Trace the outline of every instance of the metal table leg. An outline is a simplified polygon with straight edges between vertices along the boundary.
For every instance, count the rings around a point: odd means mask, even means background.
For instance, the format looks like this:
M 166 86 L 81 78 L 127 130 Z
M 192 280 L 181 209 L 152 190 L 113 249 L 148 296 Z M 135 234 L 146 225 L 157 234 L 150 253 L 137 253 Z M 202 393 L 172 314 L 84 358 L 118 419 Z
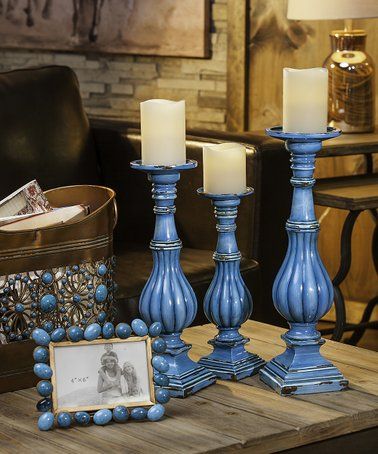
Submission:
M 358 217 L 362 210 L 357 210 L 355 211 L 350 211 L 345 220 L 342 231 L 341 240 L 341 257 L 339 269 L 332 282 L 334 287 L 334 301 L 336 313 L 336 324 L 331 339 L 337 341 L 341 340 L 343 334 L 345 329 L 346 321 L 345 301 L 340 288 L 341 283 L 344 281 L 350 269 L 352 256 L 351 247 L 352 234 L 354 225 Z M 323 335 L 325 331 L 321 331 Z

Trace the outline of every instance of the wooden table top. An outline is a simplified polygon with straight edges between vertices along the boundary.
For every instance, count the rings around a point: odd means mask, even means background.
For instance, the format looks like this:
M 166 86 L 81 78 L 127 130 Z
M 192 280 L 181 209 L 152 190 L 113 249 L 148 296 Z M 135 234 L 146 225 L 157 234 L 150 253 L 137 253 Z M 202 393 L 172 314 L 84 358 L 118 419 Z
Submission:
M 315 204 L 330 207 L 348 210 L 362 210 L 378 208 L 378 174 L 369 174 L 367 175 L 355 175 L 343 177 L 337 177 L 322 179 L 318 180 L 313 191 Z
M 237 382 L 222 381 L 186 399 L 172 399 L 166 406 L 166 417 L 160 422 L 128 422 L 124 424 L 113 423 L 105 427 L 91 426 L 40 432 L 37 428 L 38 414 L 34 408 L 38 398 L 35 388 L 0 395 L 0 452 L 13 453 L 98 453 L 111 452 L 134 453 L 212 453 L 237 451 L 250 452 L 274 452 L 373 427 L 378 424 L 378 383 L 376 379 L 378 368 L 378 353 L 328 340 L 321 350 L 342 372 L 350 382 L 350 389 L 340 392 L 303 396 L 281 397 L 260 381 L 257 376 Z M 280 339 L 283 329 L 248 320 L 241 331 L 252 339 L 248 347 L 267 360 L 281 352 L 284 342 Z M 217 332 L 211 324 L 185 330 L 184 340 L 193 344 L 191 356 L 195 359 L 211 350 L 205 342 Z

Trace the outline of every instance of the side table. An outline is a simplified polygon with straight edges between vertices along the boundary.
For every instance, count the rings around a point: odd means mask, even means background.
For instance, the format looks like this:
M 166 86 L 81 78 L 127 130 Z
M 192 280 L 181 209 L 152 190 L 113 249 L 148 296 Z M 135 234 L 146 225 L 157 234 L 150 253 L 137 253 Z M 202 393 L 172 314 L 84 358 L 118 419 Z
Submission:
M 368 303 L 359 323 L 351 324 L 346 324 L 346 312 L 344 298 L 340 288 L 341 283 L 345 280 L 350 268 L 352 259 L 351 246 L 353 228 L 358 217 L 364 210 L 369 210 L 376 223 L 372 244 L 372 252 L 375 267 L 378 271 L 378 174 L 373 174 L 373 153 L 378 152 L 378 132 L 367 134 L 354 134 L 344 135 L 334 140 L 332 144 L 326 144 L 319 157 L 356 155 L 360 154 L 364 156 L 366 161 L 366 174 L 343 177 L 337 177 L 318 180 L 314 188 L 314 198 L 315 204 L 332 208 L 336 208 L 349 211 L 343 226 L 341 237 L 341 255 L 340 266 L 333 280 L 335 295 L 334 299 L 336 315 L 336 321 L 335 328 L 321 330 L 322 334 L 332 334 L 332 340 L 340 340 L 344 332 L 353 331 L 352 335 L 346 342 L 355 345 L 361 338 L 367 328 L 378 328 L 378 321 L 369 321 L 375 306 L 378 302 L 378 296 L 373 297 Z
M 185 399 L 171 399 L 166 406 L 166 417 L 155 423 L 128 421 L 124 424 L 113 423 L 103 427 L 93 425 L 86 427 L 58 428 L 48 432 L 40 432 L 37 427 L 38 413 L 35 408 L 38 397 L 35 388 L 0 394 L 0 452 L 21 454 L 40 453 L 100 454 L 107 452 L 138 454 L 149 452 L 156 454 L 194 454 L 235 453 L 254 454 L 284 451 L 293 453 L 348 453 L 375 452 L 378 433 L 378 389 L 376 377 L 378 370 L 378 353 L 327 340 L 323 347 L 325 356 L 340 369 L 350 382 L 350 388 L 340 392 L 288 397 L 281 397 L 255 376 L 236 382 L 220 380 L 215 384 Z M 241 333 L 251 339 L 251 344 L 246 347 L 268 361 L 283 350 L 283 342 L 280 337 L 284 329 L 248 320 L 241 329 Z M 195 361 L 212 350 L 206 341 L 217 334 L 216 326 L 208 324 L 189 328 L 184 331 L 183 339 L 194 346 L 189 354 Z

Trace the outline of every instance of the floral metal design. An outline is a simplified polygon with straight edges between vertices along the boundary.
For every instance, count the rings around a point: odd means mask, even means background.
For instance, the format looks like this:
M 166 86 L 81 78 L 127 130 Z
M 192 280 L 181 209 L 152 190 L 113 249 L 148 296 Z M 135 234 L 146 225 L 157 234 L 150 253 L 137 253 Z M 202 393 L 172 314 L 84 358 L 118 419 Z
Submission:
M 95 321 L 99 313 L 104 312 L 108 321 L 113 318 L 113 304 L 116 285 L 113 280 L 115 257 L 94 261 L 87 261 L 74 265 L 57 267 L 49 269 L 12 274 L 0 277 L 0 336 L 3 342 L 18 341 L 30 338 L 32 330 L 36 327 L 41 327 L 48 332 L 58 327 L 68 328 L 73 325 L 85 326 Z

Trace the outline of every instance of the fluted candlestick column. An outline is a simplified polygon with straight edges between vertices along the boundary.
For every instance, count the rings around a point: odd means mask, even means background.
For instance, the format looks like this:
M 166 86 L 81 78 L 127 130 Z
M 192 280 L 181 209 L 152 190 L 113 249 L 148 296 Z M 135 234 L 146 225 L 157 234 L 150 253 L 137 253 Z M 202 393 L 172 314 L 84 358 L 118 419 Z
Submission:
M 284 133 L 280 126 L 266 130 L 269 136 L 286 141 L 286 148 L 291 154 L 293 176 L 290 181 L 294 188 L 292 206 L 290 217 L 286 224 L 289 242 L 286 256 L 273 284 L 273 299 L 276 310 L 288 321 L 290 329 L 282 337 L 287 346 L 287 350 L 270 361 L 260 371 L 260 378 L 279 393 L 283 395 L 316 393 L 342 390 L 347 386 L 348 382 L 337 368 L 320 354 L 320 347 L 325 341 L 316 329 L 317 322 L 330 310 L 333 300 L 333 286 L 318 253 L 317 244 L 319 224 L 315 216 L 312 189 L 314 183 L 315 155 L 322 147 L 322 141 L 338 136 L 342 132 L 334 128 L 328 128 L 327 133 L 312 134 Z
M 146 172 L 152 184 L 152 197 L 155 201 L 154 212 L 156 216 L 154 235 L 150 245 L 153 256 L 153 269 L 140 297 L 139 308 L 141 316 L 149 326 L 154 322 L 161 322 L 163 329 L 161 337 L 167 342 L 167 349 L 163 355 L 169 363 L 169 369 L 166 374 L 169 379 L 167 387 L 173 397 L 185 397 L 215 382 L 215 375 L 208 370 L 190 359 L 188 355 L 191 345 L 186 344 L 181 338 L 182 331 L 192 323 L 197 312 L 197 301 L 193 290 L 185 276 L 180 265 L 180 252 L 182 245 L 177 233 L 174 217 L 175 209 L 174 201 L 177 193 L 176 184 L 180 178 L 180 171 L 197 167 L 197 162 L 188 160 L 186 164 L 174 166 L 164 166 L 142 165 L 140 161 L 134 161 L 130 164 L 132 168 Z
M 205 197 L 210 198 L 214 207 L 214 212 L 217 222 L 218 240 L 216 250 L 213 256 L 216 267 L 215 274 L 205 296 L 204 303 L 204 312 L 209 321 L 217 325 L 218 333 L 213 339 L 209 340 L 209 344 L 213 346 L 213 353 L 199 359 L 199 363 L 205 366 L 221 379 L 238 380 L 257 373 L 265 362 L 257 355 L 246 350 L 245 346 L 250 340 L 239 333 L 240 326 L 250 317 L 252 310 L 252 297 L 242 278 L 240 271 L 241 254 L 238 248 L 235 235 L 237 213 L 241 198 L 252 194 L 253 188 L 246 188 L 245 192 L 238 194 L 213 194 L 205 193 L 202 187 L 197 192 Z

